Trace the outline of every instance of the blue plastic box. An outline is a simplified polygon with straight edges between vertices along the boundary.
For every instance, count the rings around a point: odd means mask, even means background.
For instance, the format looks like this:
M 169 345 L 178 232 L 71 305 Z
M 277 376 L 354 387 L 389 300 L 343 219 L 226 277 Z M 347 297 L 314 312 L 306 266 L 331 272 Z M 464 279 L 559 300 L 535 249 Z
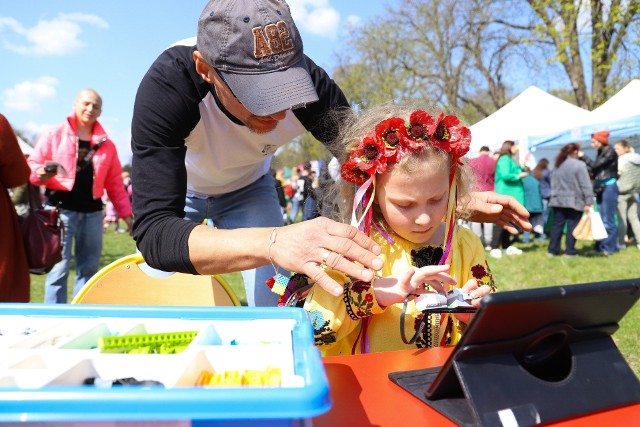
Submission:
M 328 383 L 319 351 L 314 347 L 312 326 L 305 311 L 297 308 L 197 307 L 171 307 L 82 305 L 0 304 L 0 419 L 4 422 L 123 421 L 146 420 L 192 420 L 193 425 L 249 425 L 290 426 L 306 424 L 305 420 L 326 412 L 331 406 Z M 175 332 L 198 331 L 197 335 L 184 351 L 177 354 L 108 354 L 101 352 L 97 345 L 99 337 Z M 280 368 L 283 384 L 279 387 L 201 387 L 194 385 L 201 370 L 213 371 L 263 369 L 268 366 Z M 158 381 L 165 386 L 123 386 L 104 388 L 82 384 L 87 377 L 107 379 L 134 377 L 140 380 Z

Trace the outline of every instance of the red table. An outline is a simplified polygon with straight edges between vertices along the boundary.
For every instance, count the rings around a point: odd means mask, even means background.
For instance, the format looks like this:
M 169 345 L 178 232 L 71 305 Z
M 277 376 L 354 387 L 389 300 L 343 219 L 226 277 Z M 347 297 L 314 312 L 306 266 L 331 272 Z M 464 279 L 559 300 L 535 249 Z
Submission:
M 454 347 L 440 348 L 375 353 L 362 355 L 325 357 L 323 361 L 328 377 L 333 405 L 330 411 L 313 419 L 313 427 L 335 427 L 346 425 L 351 427 L 366 426 L 394 427 L 399 426 L 407 427 L 428 425 L 430 427 L 455 425 L 454 423 L 389 380 L 387 375 L 391 372 L 442 366 Z M 555 423 L 554 426 L 640 426 L 640 404 L 636 404 Z

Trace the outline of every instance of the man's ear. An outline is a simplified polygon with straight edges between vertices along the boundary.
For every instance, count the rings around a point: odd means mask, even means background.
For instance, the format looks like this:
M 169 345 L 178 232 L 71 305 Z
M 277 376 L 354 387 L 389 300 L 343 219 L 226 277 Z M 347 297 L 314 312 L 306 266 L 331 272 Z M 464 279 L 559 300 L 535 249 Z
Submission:
M 205 60 L 202 55 L 199 51 L 194 51 L 193 56 L 197 73 L 206 81 L 211 84 L 213 84 L 213 80 L 209 76 L 210 71 L 211 67 Z

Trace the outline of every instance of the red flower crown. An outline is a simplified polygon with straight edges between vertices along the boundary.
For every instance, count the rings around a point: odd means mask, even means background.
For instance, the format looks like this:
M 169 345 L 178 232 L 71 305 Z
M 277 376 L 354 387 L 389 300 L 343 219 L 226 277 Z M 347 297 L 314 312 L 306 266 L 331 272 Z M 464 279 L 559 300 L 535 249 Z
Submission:
M 458 117 L 451 115 L 446 116 L 442 112 L 437 120 L 424 110 L 417 110 L 412 112 L 408 123 L 400 118 L 390 118 L 382 121 L 376 125 L 375 132 L 369 133 L 363 136 L 356 149 L 352 151 L 348 160 L 341 166 L 341 175 L 345 180 L 360 186 L 373 174 L 385 172 L 390 164 L 397 163 L 410 152 L 422 149 L 428 143 L 434 147 L 452 153 L 454 164 L 468 152 L 471 139 L 471 132 L 467 127 L 461 126 Z

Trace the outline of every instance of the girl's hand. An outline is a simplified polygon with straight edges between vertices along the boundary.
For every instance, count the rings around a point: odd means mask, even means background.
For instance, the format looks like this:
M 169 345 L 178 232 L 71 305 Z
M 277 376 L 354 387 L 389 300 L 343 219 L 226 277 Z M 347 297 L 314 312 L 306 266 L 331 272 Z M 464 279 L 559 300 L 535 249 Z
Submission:
M 486 285 L 478 286 L 476 279 L 469 279 L 461 289 L 463 292 L 468 293 L 471 297 L 471 305 L 475 307 L 479 307 L 481 299 L 487 294 L 491 293 L 492 288 Z M 475 313 L 459 313 L 453 315 L 461 322 L 467 324 L 470 322 L 474 314 Z
M 457 282 L 447 273 L 449 270 L 449 265 L 442 265 L 438 266 L 428 266 L 420 268 L 413 267 L 407 270 L 398 277 L 394 276 L 376 279 L 374 283 L 374 288 L 378 304 L 382 307 L 386 307 L 393 304 L 403 302 L 408 295 L 426 293 L 425 285 L 431 286 L 437 291 L 442 293 L 449 289 L 450 285 L 454 285 Z

